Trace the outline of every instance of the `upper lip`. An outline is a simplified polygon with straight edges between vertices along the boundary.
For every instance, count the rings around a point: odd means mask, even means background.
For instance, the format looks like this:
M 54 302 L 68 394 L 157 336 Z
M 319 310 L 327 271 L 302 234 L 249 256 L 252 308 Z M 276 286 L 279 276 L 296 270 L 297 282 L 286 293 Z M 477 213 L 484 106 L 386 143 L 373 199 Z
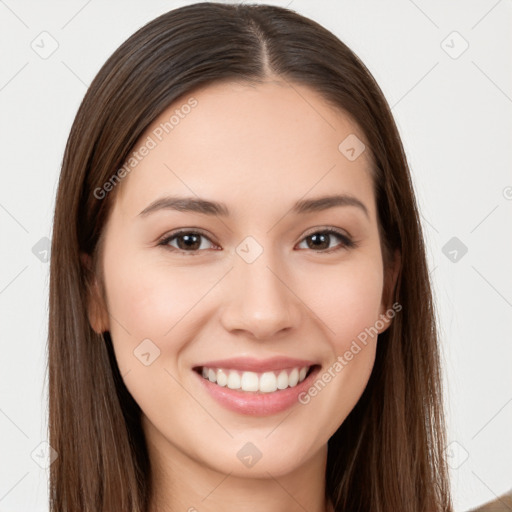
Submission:
M 260 372 L 281 370 L 291 368 L 298 368 L 314 366 L 316 363 L 312 361 L 278 356 L 267 359 L 258 359 L 246 357 L 241 357 L 219 360 L 205 362 L 194 367 L 196 369 L 204 367 L 211 368 L 216 368 L 229 369 L 241 371 L 247 371 Z

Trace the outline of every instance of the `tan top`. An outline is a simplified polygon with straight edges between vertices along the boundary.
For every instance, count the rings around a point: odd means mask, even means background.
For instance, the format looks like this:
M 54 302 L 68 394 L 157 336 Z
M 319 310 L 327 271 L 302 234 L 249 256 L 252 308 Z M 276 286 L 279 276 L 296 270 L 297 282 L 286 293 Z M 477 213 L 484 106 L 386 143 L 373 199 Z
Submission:
M 497 498 L 496 499 L 477 508 L 471 510 L 468 512 L 512 512 L 512 490 L 510 492 Z

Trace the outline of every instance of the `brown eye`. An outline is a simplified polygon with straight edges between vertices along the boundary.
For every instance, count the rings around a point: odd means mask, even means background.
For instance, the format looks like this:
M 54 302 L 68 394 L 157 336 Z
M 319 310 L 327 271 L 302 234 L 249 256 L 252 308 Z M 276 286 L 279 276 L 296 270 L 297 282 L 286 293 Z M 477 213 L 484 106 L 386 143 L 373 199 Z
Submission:
M 174 249 L 178 251 L 193 253 L 209 248 L 205 245 L 202 240 L 206 240 L 211 244 L 212 242 L 202 233 L 195 231 L 180 231 L 164 238 L 158 245 L 164 246 L 172 250 Z M 176 241 L 176 245 L 172 244 Z
M 206 249 L 213 248 L 214 245 L 206 235 L 198 231 L 187 231 L 183 230 L 164 237 L 158 244 L 170 250 L 188 254 L 189 255 L 196 255 Z M 355 247 L 356 245 L 349 237 L 335 229 L 330 228 L 328 229 L 318 230 L 304 237 L 302 243 L 306 242 L 307 248 L 320 253 L 331 253 L 343 249 Z M 339 242 L 333 246 L 330 244 L 337 238 Z M 209 248 L 208 243 L 212 245 Z
M 355 246 L 355 244 L 350 238 L 338 231 L 333 229 L 325 229 L 314 232 L 308 235 L 302 240 L 306 242 L 308 249 L 312 249 L 319 252 L 333 252 L 345 248 L 350 248 Z M 333 247 L 330 245 L 331 241 L 336 238 L 342 242 L 340 243 Z

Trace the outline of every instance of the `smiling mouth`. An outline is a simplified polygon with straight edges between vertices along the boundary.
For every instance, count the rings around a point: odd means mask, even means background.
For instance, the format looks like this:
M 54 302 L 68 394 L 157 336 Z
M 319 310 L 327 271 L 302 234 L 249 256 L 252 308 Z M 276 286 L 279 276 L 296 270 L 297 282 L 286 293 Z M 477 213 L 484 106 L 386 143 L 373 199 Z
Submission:
M 193 370 L 207 380 L 220 387 L 225 387 L 234 390 L 251 393 L 269 393 L 278 392 L 289 388 L 293 388 L 306 379 L 315 369 L 321 366 L 316 364 L 311 366 L 295 367 L 279 370 L 262 372 L 242 371 L 232 369 L 214 368 L 204 366 L 192 368 Z

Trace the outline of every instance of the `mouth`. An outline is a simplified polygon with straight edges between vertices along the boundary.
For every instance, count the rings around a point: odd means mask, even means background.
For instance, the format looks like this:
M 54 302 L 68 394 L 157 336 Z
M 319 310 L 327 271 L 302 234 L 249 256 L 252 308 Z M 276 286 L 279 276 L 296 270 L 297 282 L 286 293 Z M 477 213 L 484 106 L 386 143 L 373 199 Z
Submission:
M 305 366 L 292 366 L 277 370 L 259 371 L 243 371 L 231 368 L 226 368 L 211 366 L 197 366 L 192 369 L 204 379 L 220 388 L 225 388 L 244 393 L 253 394 L 260 394 L 279 393 L 291 388 L 295 388 L 306 379 L 320 368 L 319 363 Z

